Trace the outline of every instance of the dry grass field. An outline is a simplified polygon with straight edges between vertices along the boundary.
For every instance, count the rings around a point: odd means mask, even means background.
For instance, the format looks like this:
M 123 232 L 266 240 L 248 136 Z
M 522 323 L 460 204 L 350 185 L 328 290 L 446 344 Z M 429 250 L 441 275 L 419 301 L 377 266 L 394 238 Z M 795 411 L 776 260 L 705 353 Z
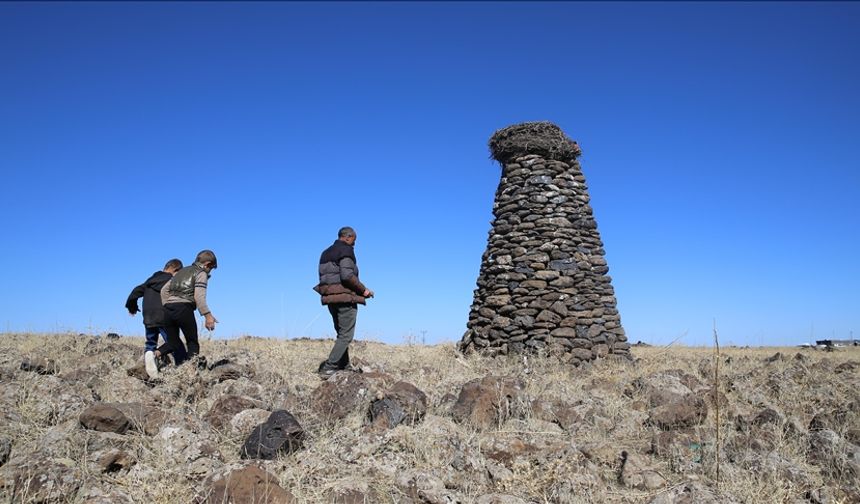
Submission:
M 247 338 L 202 343 L 210 368 L 166 367 L 154 383 L 141 374 L 143 338 L 110 339 L 79 335 L 0 334 L 0 502 L 86 503 L 295 502 L 384 503 L 860 503 L 860 349 L 724 348 L 718 360 L 711 348 L 633 347 L 633 361 L 608 360 L 573 369 L 555 355 L 484 357 L 459 355 L 453 346 L 392 345 L 355 341 L 350 349 L 355 369 L 322 382 L 315 372 L 332 341 Z M 288 410 L 301 427 L 271 460 L 246 460 L 239 457 L 247 437 L 276 410 Z

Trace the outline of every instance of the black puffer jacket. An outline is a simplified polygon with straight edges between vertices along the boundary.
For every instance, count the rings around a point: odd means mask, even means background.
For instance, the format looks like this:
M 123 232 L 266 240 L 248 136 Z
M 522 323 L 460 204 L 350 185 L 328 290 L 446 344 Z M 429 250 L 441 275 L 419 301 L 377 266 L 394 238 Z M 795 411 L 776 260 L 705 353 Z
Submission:
M 365 298 L 363 294 L 366 288 L 359 279 L 359 274 L 353 247 L 340 240 L 336 240 L 333 245 L 326 249 L 321 255 L 319 266 L 319 284 L 313 289 L 321 295 L 321 301 L 323 305 L 345 303 L 350 304 L 354 303 L 365 304 Z
M 160 295 L 161 288 L 172 278 L 172 275 L 163 271 L 157 271 L 142 284 L 135 287 L 129 296 L 126 303 L 126 307 L 130 313 L 134 314 L 138 312 L 137 300 L 143 296 L 143 320 L 145 327 L 149 328 L 154 327 L 161 327 L 164 323 L 164 315 Z

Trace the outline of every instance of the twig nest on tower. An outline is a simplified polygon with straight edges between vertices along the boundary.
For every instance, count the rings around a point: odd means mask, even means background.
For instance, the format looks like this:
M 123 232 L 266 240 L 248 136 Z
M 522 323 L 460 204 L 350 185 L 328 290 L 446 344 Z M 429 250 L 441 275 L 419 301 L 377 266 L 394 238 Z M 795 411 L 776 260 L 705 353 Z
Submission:
M 489 146 L 492 158 L 502 163 L 506 163 L 514 158 L 531 154 L 535 154 L 547 159 L 563 161 L 572 161 L 582 153 L 576 142 L 567 137 L 559 127 L 552 123 L 544 121 L 545 122 L 529 122 L 513 125 L 496 131 L 489 141 Z

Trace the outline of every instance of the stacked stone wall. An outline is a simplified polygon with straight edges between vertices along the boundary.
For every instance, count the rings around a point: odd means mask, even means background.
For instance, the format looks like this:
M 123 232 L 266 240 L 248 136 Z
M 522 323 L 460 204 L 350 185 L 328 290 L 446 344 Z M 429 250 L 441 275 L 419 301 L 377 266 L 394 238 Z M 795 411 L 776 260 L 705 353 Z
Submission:
M 585 178 L 576 157 L 580 152 L 578 146 L 550 123 L 526 123 L 499 130 L 489 142 L 494 156 L 502 165 L 502 175 L 495 197 L 492 227 L 482 262 L 466 331 L 460 344 L 461 350 L 504 353 L 546 350 L 565 353 L 574 364 L 613 354 L 629 355 L 629 347 L 620 317 L 603 246 L 593 214 Z M 547 149 L 547 144 L 564 147 Z

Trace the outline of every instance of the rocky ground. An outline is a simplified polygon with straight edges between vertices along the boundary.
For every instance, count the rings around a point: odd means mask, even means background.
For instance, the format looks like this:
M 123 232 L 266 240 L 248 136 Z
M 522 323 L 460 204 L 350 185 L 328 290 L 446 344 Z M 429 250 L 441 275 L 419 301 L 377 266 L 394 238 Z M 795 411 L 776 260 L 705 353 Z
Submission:
M 284 341 L 253 338 L 203 343 L 209 366 L 203 370 L 190 365 L 165 369 L 157 382 L 148 381 L 141 365 L 143 339 L 58 335 L 24 335 L 0 334 L 0 502 L 146 503 L 361 502 L 422 503 L 839 503 L 860 502 L 860 348 L 827 352 L 811 349 L 724 349 L 718 361 L 711 349 L 632 347 L 633 360 L 606 360 L 575 369 L 551 355 L 485 358 L 459 355 L 452 345 L 403 347 L 356 341 L 351 350 L 358 372 L 341 372 L 323 383 L 314 372 L 332 342 L 305 340 Z

